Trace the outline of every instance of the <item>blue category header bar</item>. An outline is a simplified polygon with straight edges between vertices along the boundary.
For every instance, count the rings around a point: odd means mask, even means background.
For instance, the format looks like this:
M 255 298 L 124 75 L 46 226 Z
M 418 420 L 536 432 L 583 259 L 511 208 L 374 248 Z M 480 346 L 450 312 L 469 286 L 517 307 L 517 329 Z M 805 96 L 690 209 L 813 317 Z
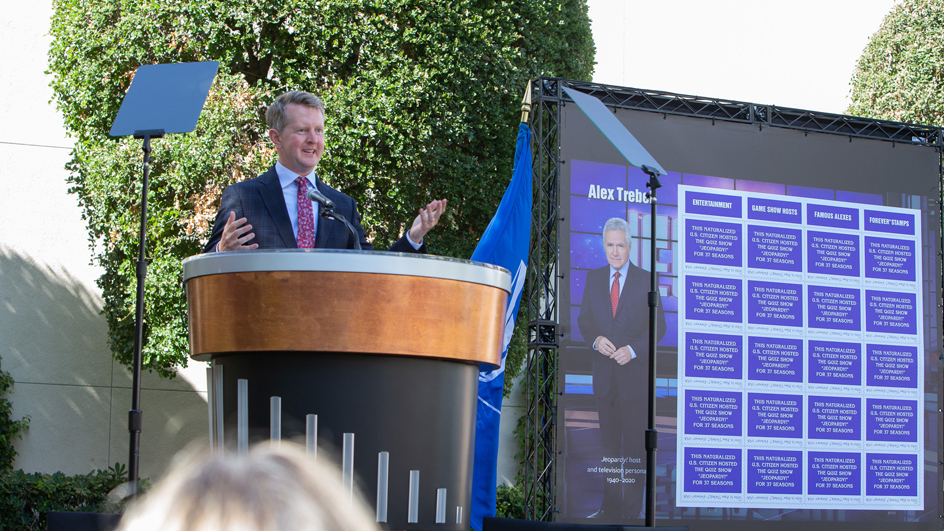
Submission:
M 865 210 L 864 214 L 865 218 L 865 229 L 871 231 L 911 235 L 915 235 L 915 215 L 907 213 L 898 213 L 869 210 Z
M 853 208 L 815 204 L 811 203 L 807 205 L 807 224 L 811 225 L 858 230 L 859 226 L 859 211 Z
M 802 223 L 802 205 L 798 202 L 793 202 L 763 199 L 754 197 L 748 197 L 748 219 L 790 223 Z
M 688 214 L 696 214 L 709 215 L 742 218 L 742 197 L 689 191 L 685 195 L 685 209 Z

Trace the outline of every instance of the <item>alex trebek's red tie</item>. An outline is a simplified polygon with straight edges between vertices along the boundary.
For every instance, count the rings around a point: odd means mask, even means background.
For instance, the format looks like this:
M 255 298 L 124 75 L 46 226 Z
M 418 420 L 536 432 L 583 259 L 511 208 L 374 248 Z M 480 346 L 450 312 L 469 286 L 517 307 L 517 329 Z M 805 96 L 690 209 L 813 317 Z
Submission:
M 615 317 L 618 304 L 619 296 L 619 278 L 620 274 L 618 270 L 614 275 L 614 280 L 612 285 L 610 294 L 613 317 Z
M 307 179 L 303 177 L 299 177 L 295 180 L 298 186 L 297 197 L 298 232 L 297 239 L 298 248 L 303 249 L 315 248 L 315 236 L 313 210 L 311 201 L 307 196 Z

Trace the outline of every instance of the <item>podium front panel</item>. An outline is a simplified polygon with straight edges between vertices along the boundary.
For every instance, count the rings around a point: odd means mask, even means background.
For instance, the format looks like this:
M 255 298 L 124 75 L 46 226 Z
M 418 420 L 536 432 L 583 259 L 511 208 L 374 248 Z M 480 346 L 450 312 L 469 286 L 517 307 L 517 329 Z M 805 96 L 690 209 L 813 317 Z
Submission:
M 219 353 L 282 351 L 313 352 L 366 352 L 378 354 L 449 358 L 499 365 L 504 327 L 504 311 L 511 279 L 506 270 L 489 265 L 422 255 L 376 252 L 291 250 L 287 251 L 248 251 L 202 255 L 184 261 L 190 321 L 191 357 L 204 361 Z
M 281 398 L 281 438 L 304 441 L 307 415 L 318 415 L 318 456 L 340 461 L 345 434 L 353 434 L 354 480 L 374 509 L 379 490 L 387 493 L 387 518 L 378 524 L 384 529 L 467 531 L 469 522 L 479 366 L 499 366 L 504 332 L 504 311 L 510 291 L 510 276 L 505 269 L 466 261 L 395 253 L 344 251 L 290 250 L 218 253 L 189 258 L 183 265 L 189 305 L 191 357 L 210 361 L 220 388 L 214 392 L 214 425 L 221 425 L 226 446 L 235 450 L 238 428 L 237 396 L 241 380 L 248 391 L 246 418 L 250 442 L 270 438 L 270 398 Z M 379 456 L 383 452 L 388 466 L 387 490 L 378 485 Z

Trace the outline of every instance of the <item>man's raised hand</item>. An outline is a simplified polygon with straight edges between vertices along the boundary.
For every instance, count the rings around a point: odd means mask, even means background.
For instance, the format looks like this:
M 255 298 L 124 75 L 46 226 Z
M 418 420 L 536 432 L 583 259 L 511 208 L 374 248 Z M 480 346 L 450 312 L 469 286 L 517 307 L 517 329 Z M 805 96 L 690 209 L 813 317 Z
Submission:
M 218 245 L 218 251 L 251 250 L 258 248 L 258 244 L 254 243 L 247 245 L 245 243 L 254 238 L 254 233 L 249 232 L 253 227 L 247 224 L 247 219 L 244 217 L 237 220 L 235 217 L 235 212 L 231 211 L 224 227 L 220 241 Z
M 428 204 L 425 208 L 421 208 L 419 214 L 415 219 L 409 232 L 409 236 L 412 241 L 419 244 L 428 232 L 437 225 L 447 206 L 447 199 L 435 200 Z

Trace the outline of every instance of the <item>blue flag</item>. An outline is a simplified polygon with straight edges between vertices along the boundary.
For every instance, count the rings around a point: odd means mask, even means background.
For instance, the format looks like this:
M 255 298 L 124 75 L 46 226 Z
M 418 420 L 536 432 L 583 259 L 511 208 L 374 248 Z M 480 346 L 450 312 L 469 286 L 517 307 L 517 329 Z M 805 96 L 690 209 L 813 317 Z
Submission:
M 532 162 L 529 126 L 520 123 L 517 140 L 513 176 L 495 215 L 486 229 L 471 259 L 504 267 L 512 273 L 511 293 L 506 306 L 501 364 L 499 368 L 480 372 L 479 379 L 470 525 L 477 531 L 482 531 L 483 517 L 495 515 L 496 495 L 498 439 L 503 391 L 505 362 L 520 302 L 526 276 L 529 246 L 532 198 Z

